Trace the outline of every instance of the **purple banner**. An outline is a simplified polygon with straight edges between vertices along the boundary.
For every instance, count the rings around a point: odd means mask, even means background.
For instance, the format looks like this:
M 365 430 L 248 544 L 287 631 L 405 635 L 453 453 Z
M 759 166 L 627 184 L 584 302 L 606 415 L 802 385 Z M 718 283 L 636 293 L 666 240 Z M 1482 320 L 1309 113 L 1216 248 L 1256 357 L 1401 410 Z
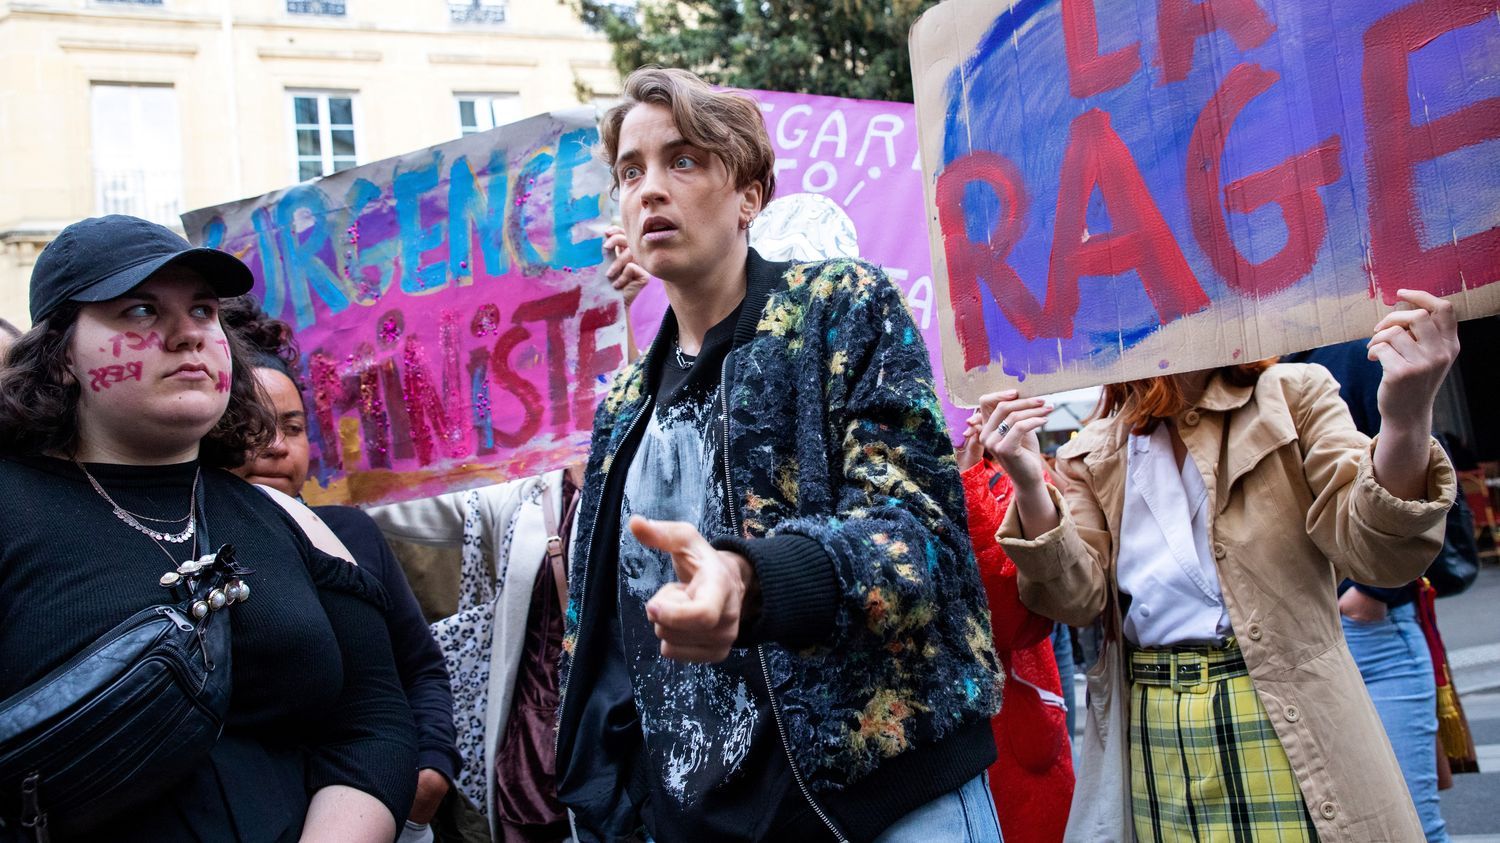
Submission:
M 957 434 L 969 412 L 948 403 L 941 362 L 936 299 L 933 286 L 914 106 L 909 104 L 757 91 L 746 91 L 760 103 L 776 155 L 777 199 L 804 193 L 819 195 L 835 203 L 851 221 L 857 236 L 858 256 L 883 267 L 903 292 L 932 359 L 938 394 L 943 400 L 952 433 Z M 668 305 L 660 284 L 653 283 L 635 300 L 629 317 L 638 347 L 647 348 Z

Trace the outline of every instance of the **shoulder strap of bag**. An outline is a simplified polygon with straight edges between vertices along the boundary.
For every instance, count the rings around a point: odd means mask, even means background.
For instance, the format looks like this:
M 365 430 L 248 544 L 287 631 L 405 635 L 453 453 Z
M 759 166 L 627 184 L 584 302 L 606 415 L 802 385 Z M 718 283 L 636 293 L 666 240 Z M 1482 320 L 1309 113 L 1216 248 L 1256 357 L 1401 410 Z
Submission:
M 542 485 L 543 489 L 543 511 L 545 527 L 547 531 L 546 550 L 546 561 L 552 573 L 560 607 L 565 612 L 568 598 L 566 579 L 565 538 L 560 535 L 561 505 L 550 481 L 544 478 Z

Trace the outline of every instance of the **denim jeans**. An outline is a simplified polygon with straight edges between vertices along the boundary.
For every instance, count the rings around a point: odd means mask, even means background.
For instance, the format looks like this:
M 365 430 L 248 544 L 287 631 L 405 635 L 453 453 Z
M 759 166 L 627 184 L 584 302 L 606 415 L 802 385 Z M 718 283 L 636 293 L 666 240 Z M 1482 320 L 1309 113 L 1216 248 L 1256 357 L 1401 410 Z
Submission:
M 1073 740 L 1076 722 L 1074 691 L 1074 673 L 1076 668 L 1071 633 L 1068 626 L 1059 622 L 1055 624 L 1052 636 L 1052 646 L 1055 660 L 1058 668 L 1061 685 L 1061 693 L 1065 706 L 1065 718 L 1069 743 Z
M 955 843 L 1003 843 L 995 808 L 988 782 L 988 773 L 982 773 L 958 789 L 939 797 L 908 813 L 889 827 L 876 839 L 875 843 L 929 843 L 934 840 Z
M 1392 608 L 1384 621 L 1363 623 L 1342 618 L 1344 635 L 1394 750 L 1429 843 L 1445 843 L 1450 839 L 1439 806 L 1436 765 L 1437 740 L 1436 689 L 1429 651 L 1417 618 L 1414 603 Z

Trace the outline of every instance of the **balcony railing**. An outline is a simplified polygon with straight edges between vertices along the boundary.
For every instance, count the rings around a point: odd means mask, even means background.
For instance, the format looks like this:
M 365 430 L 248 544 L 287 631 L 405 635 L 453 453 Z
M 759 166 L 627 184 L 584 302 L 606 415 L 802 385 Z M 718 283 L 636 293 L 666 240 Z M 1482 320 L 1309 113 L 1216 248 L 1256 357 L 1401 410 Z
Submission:
M 98 214 L 123 214 L 140 217 L 158 223 L 174 227 L 180 226 L 179 215 L 182 209 L 181 192 L 182 181 L 180 170 L 155 170 L 95 168 L 95 209 Z
M 481 0 L 471 0 L 471 2 L 449 2 L 450 19 L 453 23 L 464 24 L 505 24 L 507 15 L 507 4 L 503 2 L 485 2 Z
M 291 14 L 333 16 L 344 16 L 346 12 L 345 3 L 340 0 L 287 0 L 286 4 L 287 12 Z

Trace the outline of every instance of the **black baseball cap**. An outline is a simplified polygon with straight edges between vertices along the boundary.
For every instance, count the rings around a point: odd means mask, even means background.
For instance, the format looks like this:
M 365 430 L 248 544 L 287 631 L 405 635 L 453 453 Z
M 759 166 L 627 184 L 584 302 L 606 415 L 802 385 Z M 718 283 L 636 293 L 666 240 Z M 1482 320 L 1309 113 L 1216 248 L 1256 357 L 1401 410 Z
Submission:
M 33 324 L 40 322 L 68 301 L 89 302 L 109 301 L 128 292 L 168 265 L 184 265 L 196 270 L 221 299 L 249 293 L 255 280 L 246 265 L 228 253 L 208 248 L 198 248 L 165 226 L 127 215 L 109 215 L 85 219 L 67 226 L 38 256 L 30 280 L 30 313 Z

